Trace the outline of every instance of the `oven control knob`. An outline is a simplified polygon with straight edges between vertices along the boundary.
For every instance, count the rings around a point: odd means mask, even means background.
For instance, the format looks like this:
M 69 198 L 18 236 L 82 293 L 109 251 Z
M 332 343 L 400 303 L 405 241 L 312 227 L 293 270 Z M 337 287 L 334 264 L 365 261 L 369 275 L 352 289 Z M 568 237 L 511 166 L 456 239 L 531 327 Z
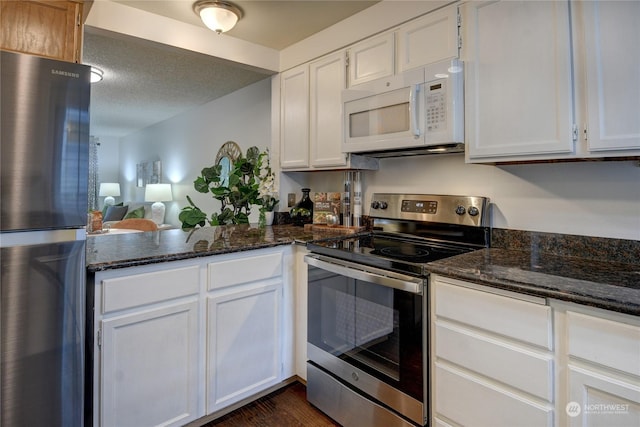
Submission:
M 379 206 L 381 210 L 387 209 L 388 205 L 387 202 L 383 201 L 381 201 L 380 203 L 379 201 Z
M 459 204 L 455 210 L 455 213 L 460 216 L 465 214 L 466 210 L 464 206 L 460 205 Z
M 470 206 L 468 209 L 468 212 L 470 216 L 476 216 L 479 214 L 479 210 L 478 208 L 474 206 Z
M 372 201 L 371 206 L 371 208 L 376 209 L 380 208 L 380 203 L 377 201 Z

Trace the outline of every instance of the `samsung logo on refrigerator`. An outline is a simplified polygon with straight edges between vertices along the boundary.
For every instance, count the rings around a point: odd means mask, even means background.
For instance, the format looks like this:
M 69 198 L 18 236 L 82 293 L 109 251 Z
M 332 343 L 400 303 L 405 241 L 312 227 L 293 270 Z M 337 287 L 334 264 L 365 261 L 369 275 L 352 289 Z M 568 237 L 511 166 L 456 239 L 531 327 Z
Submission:
M 71 72 L 62 70 L 52 69 L 51 72 L 52 74 L 75 78 L 80 78 L 80 74 L 78 73 Z

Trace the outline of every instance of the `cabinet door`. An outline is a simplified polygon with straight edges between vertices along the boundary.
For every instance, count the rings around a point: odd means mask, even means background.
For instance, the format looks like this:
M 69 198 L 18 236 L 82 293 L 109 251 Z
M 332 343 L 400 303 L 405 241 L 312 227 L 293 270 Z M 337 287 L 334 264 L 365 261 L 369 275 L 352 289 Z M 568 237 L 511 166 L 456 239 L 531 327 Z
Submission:
M 523 394 L 515 394 L 509 389 L 504 387 L 498 382 L 482 377 L 470 374 L 463 370 L 451 365 L 436 363 L 435 368 L 435 402 L 433 416 L 443 415 L 457 425 L 472 426 L 517 426 L 522 427 L 529 426 L 534 427 L 553 426 L 554 409 L 552 404 L 542 403 Z M 503 361 L 497 360 L 498 365 Z
M 462 57 L 465 62 L 465 115 L 468 159 L 523 160 L 539 158 L 543 155 L 571 154 L 574 150 L 573 131 L 573 114 L 569 6 L 567 1 L 519 1 L 477 2 L 473 1 L 462 6 L 462 28 L 463 34 Z
M 431 341 L 430 359 L 432 392 L 431 397 L 433 424 L 438 426 L 437 419 L 448 421 L 455 425 L 484 426 L 549 426 L 553 425 L 555 410 L 554 386 L 555 360 L 552 350 L 551 311 L 543 299 L 508 293 L 498 295 L 481 287 L 462 281 L 433 275 L 430 289 L 431 319 L 430 323 Z
M 588 148 L 592 151 L 600 151 L 630 149 L 640 149 L 640 49 L 638 45 L 640 38 L 640 1 L 591 1 L 580 2 L 583 12 L 586 95 Z
M 1 41 L 0 47 L 7 50 L 33 54 L 50 58 L 74 62 L 79 62 L 82 29 L 81 22 L 82 4 L 76 1 L 47 1 L 27 0 L 7 1 L 3 0 L 0 4 Z
M 309 167 L 309 76 L 308 65 L 305 64 L 282 73 L 281 78 L 281 139 L 280 162 L 282 168 Z
M 282 282 L 239 291 L 222 293 L 208 298 L 207 365 L 207 413 L 211 413 L 265 389 L 281 381 L 281 318 Z
M 457 4 L 438 11 L 430 13 L 421 18 L 401 27 L 398 32 L 398 72 L 404 71 L 458 56 L 458 39 Z
M 129 427 L 158 425 L 171 426 L 180 426 L 203 415 L 197 413 L 198 388 L 198 305 L 196 301 L 175 304 L 116 317 L 102 322 L 102 354 L 100 426 Z
M 337 166 L 346 166 L 346 157 L 342 150 L 343 131 L 342 102 L 342 90 L 346 88 L 346 53 L 341 51 L 310 64 L 310 135 L 311 165 L 316 167 Z
M 568 422 L 563 424 L 573 426 L 591 426 L 595 427 L 626 426 L 632 427 L 640 425 L 640 383 L 630 378 L 630 382 L 623 381 L 618 378 L 570 364 L 569 369 L 569 402 L 565 408 Z
M 349 48 L 349 86 L 352 86 L 385 77 L 391 76 L 395 73 L 394 52 L 394 34 L 390 33 L 377 37 L 373 38 L 357 44 Z

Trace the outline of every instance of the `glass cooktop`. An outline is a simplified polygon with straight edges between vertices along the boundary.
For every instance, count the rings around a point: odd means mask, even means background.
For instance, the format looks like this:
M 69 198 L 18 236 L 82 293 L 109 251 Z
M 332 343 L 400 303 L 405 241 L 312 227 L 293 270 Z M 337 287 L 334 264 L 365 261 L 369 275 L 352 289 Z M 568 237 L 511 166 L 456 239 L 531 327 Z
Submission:
M 474 249 L 465 246 L 454 244 L 446 244 L 435 242 L 370 234 L 337 241 L 318 242 L 310 244 L 308 248 L 312 252 L 384 269 L 422 276 L 426 274 L 424 264 L 444 258 L 468 252 Z

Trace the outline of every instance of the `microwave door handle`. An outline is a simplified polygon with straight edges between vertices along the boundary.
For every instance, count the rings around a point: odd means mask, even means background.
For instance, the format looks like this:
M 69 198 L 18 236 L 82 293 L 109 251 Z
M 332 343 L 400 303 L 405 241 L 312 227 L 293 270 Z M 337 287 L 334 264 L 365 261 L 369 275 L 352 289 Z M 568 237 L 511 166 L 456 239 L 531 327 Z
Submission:
M 419 99 L 420 85 L 416 84 L 411 88 L 409 101 L 412 126 L 412 132 L 415 137 L 419 137 L 421 133 L 419 125 L 419 117 L 418 113 L 419 109 Z

